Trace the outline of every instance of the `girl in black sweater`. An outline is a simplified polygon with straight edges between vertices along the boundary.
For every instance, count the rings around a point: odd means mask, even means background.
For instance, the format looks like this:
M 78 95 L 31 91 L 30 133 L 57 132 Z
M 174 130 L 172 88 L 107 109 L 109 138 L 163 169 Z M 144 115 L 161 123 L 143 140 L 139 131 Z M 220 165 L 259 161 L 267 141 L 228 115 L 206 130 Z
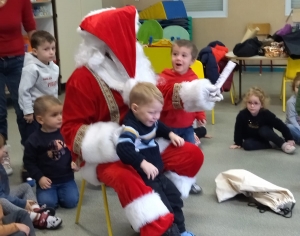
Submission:
M 235 128 L 234 135 L 234 144 L 229 147 L 232 149 L 237 149 L 242 147 L 246 150 L 255 150 L 266 149 L 276 147 L 281 148 L 283 152 L 288 153 L 293 153 L 295 150 L 295 143 L 291 134 L 287 126 L 278 118 L 270 111 L 266 108 L 269 98 L 265 95 L 264 91 L 256 87 L 252 87 L 254 88 L 250 88 L 244 97 L 243 101 L 246 108 L 240 111 L 236 118 Z M 282 133 L 283 138 L 280 137 L 274 132 L 274 128 Z

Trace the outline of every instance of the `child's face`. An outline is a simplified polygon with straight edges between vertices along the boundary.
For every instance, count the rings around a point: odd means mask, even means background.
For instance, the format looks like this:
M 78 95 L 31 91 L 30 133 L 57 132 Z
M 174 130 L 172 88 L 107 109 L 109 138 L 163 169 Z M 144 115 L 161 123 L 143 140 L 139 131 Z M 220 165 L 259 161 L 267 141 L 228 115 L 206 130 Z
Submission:
M 298 89 L 300 85 L 300 81 L 296 83 L 294 89 L 295 94 L 298 94 Z
M 251 95 L 248 99 L 247 104 L 247 108 L 252 115 L 255 116 L 257 115 L 262 107 L 262 105 L 258 97 L 253 95 Z
M 179 46 L 175 44 L 173 45 L 172 54 L 172 66 L 174 71 L 182 75 L 186 73 L 191 65 L 195 62 L 194 61 L 192 58 L 192 49 L 187 47 L 179 47 Z
M 45 41 L 35 49 L 33 49 L 33 54 L 42 62 L 47 65 L 49 65 L 47 64 L 55 59 L 56 46 L 55 48 L 55 42 L 50 43 L 46 41 Z
M 42 125 L 42 129 L 48 132 L 53 132 L 61 128 L 62 122 L 62 106 L 60 105 L 53 105 L 48 108 L 45 114 L 41 115 L 36 117 L 37 121 Z
M 156 121 L 160 118 L 160 114 L 162 110 L 163 106 L 158 100 L 154 100 L 150 103 L 141 105 L 138 105 L 134 103 L 131 105 L 131 109 L 138 120 L 146 126 L 150 127 L 154 125 Z

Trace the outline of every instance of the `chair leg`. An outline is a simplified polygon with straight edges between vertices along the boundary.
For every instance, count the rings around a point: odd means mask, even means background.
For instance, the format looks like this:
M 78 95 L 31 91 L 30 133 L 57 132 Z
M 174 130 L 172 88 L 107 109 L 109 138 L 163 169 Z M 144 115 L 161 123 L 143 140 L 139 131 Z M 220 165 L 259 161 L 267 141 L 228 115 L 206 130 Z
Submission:
M 283 92 L 282 91 L 283 95 L 282 98 L 283 108 L 283 112 L 285 112 L 286 106 L 285 108 L 286 104 L 286 82 L 284 78 L 283 85 L 283 90 L 282 88 Z
M 271 67 L 270 65 L 271 71 L 272 73 L 273 71 L 273 64 L 271 59 L 270 63 Z
M 78 224 L 79 222 L 79 221 L 81 210 L 82 203 L 84 194 L 85 187 L 86 181 L 83 179 L 81 183 L 80 194 L 78 203 L 77 207 L 76 216 L 75 223 Z
M 246 67 L 245 60 L 243 60 L 243 67 L 244 71 L 246 71 Z
M 235 101 L 236 97 L 235 88 L 233 80 L 232 83 L 230 91 L 230 95 L 232 104 L 235 105 Z
M 110 216 L 109 211 L 107 197 L 106 191 L 106 187 L 104 183 L 101 184 L 103 198 L 105 210 L 106 219 L 108 234 L 109 236 L 113 236 L 112 231 Z
M 260 60 L 260 71 L 259 73 L 261 76 L 262 72 L 262 60 Z
M 214 126 L 215 122 L 215 118 L 214 109 L 212 109 L 212 114 L 211 112 L 212 119 L 212 123 Z
M 280 99 L 284 98 L 283 97 L 283 84 L 285 80 L 286 68 L 283 73 L 282 80 L 281 88 Z

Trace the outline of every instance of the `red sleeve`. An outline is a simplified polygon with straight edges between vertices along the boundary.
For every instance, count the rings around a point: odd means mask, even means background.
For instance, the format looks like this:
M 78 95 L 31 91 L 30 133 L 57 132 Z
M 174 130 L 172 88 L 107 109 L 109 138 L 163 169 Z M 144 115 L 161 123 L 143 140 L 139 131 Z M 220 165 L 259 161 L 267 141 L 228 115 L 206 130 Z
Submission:
M 85 133 L 86 128 L 91 124 L 97 122 L 99 117 L 100 109 L 99 100 L 98 102 L 97 96 L 100 92 L 95 79 L 88 73 L 82 73 L 83 69 L 79 69 L 82 71 L 75 71 L 67 83 L 66 87 L 66 91 L 63 110 L 63 124 L 61 130 L 61 132 L 65 140 L 66 145 L 72 153 L 73 161 L 76 161 L 79 153 L 75 149 L 76 143 L 80 144 Z
M 196 114 L 196 118 L 198 121 L 202 120 L 206 120 L 206 113 L 203 111 L 199 112 L 195 112 Z
M 32 9 L 32 5 L 30 1 L 31 0 L 23 0 L 24 3 L 22 11 L 22 23 L 26 32 L 28 32 L 36 29 L 36 23 L 34 18 Z

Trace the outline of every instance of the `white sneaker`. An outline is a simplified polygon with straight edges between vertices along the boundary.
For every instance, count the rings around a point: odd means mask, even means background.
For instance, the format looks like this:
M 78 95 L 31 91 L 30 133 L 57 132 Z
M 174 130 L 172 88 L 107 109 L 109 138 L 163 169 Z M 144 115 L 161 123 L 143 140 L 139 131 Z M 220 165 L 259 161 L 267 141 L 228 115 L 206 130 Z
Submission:
M 4 149 L 2 161 L 1 163 L 6 171 L 7 175 L 11 175 L 13 172 L 13 170 L 11 166 L 10 161 L 9 153 L 10 145 L 8 145 L 8 144 L 4 146 Z

